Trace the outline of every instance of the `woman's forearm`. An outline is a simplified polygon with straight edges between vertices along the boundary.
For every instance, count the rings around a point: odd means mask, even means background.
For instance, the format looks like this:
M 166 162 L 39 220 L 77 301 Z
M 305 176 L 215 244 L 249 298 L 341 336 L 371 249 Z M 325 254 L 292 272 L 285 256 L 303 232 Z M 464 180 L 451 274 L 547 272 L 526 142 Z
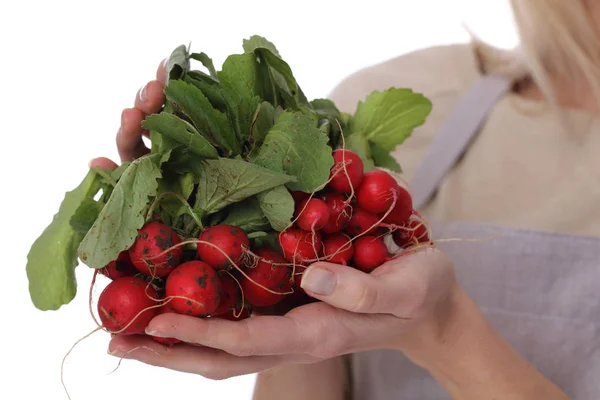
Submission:
M 284 398 L 288 400 L 300 399 L 321 400 L 344 400 L 348 389 L 346 375 L 342 359 L 338 357 L 313 364 L 289 364 L 280 366 L 258 374 L 255 387 L 253 400 L 274 400 Z
M 408 357 L 431 373 L 434 377 L 454 399 L 467 400 L 522 400 L 529 399 L 565 400 L 569 397 L 517 353 L 511 346 L 496 333 L 470 298 L 459 288 L 449 301 L 454 303 L 447 309 L 452 310 L 448 320 L 447 328 L 437 334 L 433 334 L 430 339 L 435 339 L 424 345 L 418 345 L 416 351 L 406 351 Z

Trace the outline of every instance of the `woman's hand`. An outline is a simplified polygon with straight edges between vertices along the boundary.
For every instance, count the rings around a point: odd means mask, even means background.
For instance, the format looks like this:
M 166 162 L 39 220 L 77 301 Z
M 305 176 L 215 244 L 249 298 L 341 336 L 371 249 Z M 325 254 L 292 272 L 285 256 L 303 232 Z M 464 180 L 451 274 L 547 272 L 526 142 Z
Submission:
M 143 136 L 148 136 L 147 132 L 143 130 L 141 124 L 147 115 L 159 112 L 165 101 L 165 97 L 163 92 L 166 81 L 166 59 L 159 66 L 156 73 L 156 79 L 150 81 L 139 90 L 136 95 L 133 108 L 128 108 L 124 109 L 121 115 L 121 124 L 117 132 L 116 138 L 116 142 L 121 161 L 131 161 L 149 152 L 142 139 Z M 117 166 L 112 160 L 102 157 L 91 160 L 90 167 L 100 167 L 104 169 L 111 169 Z
M 308 294 L 323 301 L 302 306 L 292 310 L 283 316 L 256 316 L 240 321 L 231 321 L 215 318 L 203 319 L 173 314 L 162 314 L 151 320 L 146 333 L 157 336 L 174 337 L 187 343 L 168 348 L 156 343 L 150 337 L 134 336 L 115 336 L 110 343 L 110 353 L 116 356 L 136 359 L 149 364 L 201 375 L 215 380 L 262 371 L 284 363 L 311 363 L 341 355 L 365 350 L 380 349 L 405 350 L 406 346 L 428 346 L 443 335 L 453 303 L 451 299 L 457 286 L 451 264 L 442 252 L 430 249 L 386 263 L 369 274 L 346 266 L 318 262 L 307 269 L 301 284 Z

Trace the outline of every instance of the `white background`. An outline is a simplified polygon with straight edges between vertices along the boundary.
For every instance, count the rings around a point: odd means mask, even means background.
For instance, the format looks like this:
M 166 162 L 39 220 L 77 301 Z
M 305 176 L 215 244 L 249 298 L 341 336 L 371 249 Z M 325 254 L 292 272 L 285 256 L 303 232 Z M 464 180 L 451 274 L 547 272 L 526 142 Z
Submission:
M 95 327 L 87 311 L 87 292 L 91 279 L 90 269 L 81 265 L 76 272 L 80 290 L 74 301 L 56 312 L 41 312 L 34 308 L 29 298 L 25 271 L 26 255 L 30 245 L 50 221 L 66 191 L 76 186 L 85 174 L 88 160 L 99 155 L 117 159 L 114 138 L 123 108 L 132 106 L 138 88 L 154 76 L 157 64 L 178 45 L 192 43 L 192 50 L 207 52 L 219 67 L 228 54 L 241 52 L 242 39 L 258 33 L 274 42 L 309 98 L 324 97 L 345 76 L 363 67 L 416 49 L 438 44 L 468 41 L 468 36 L 460 25 L 464 21 L 485 40 L 502 47 L 512 47 L 516 40 L 506 0 L 416 0 L 336 2 L 332 1 L 184 1 L 170 2 L 134 1 L 106 2 L 22 1 L 2 2 L 0 9 L 0 78 L 1 151 L 0 156 L 2 228 L 0 232 L 4 307 L 0 324 L 1 361 L 0 399 L 67 399 L 60 382 L 60 361 L 73 343 Z M 65 365 L 65 379 L 73 399 L 195 398 L 202 399 L 250 399 L 255 376 L 240 377 L 218 382 L 127 361 L 113 375 L 106 375 L 115 367 L 118 360 L 106 354 L 108 335 L 100 331 L 76 347 Z

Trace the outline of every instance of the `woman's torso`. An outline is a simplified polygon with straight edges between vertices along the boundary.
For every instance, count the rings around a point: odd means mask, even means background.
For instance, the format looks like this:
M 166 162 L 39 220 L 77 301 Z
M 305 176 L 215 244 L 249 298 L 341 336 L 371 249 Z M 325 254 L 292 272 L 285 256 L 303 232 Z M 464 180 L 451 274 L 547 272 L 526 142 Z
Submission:
M 568 132 L 545 106 L 508 94 L 495 104 L 482 128 L 465 155 L 447 175 L 433 198 L 422 210 L 426 217 L 435 222 L 434 238 L 485 238 L 492 233 L 497 237 L 485 242 L 451 242 L 439 244 L 455 262 L 459 280 L 496 328 L 518 351 L 576 399 L 600 398 L 600 384 L 594 380 L 600 375 L 600 302 L 596 293 L 600 287 L 600 159 L 600 136 L 598 119 L 586 113 L 570 110 L 565 115 L 573 128 Z M 381 90 L 390 86 L 411 87 L 431 98 L 433 105 L 432 115 L 396 153 L 409 181 L 456 104 L 468 90 L 481 79 L 472 51 L 468 46 L 452 46 L 422 51 L 367 70 L 350 80 L 344 87 L 355 88 L 352 94 L 341 88 L 332 98 L 343 94 L 342 107 L 351 112 L 353 104 L 372 90 Z M 394 352 L 382 351 L 352 355 L 354 393 L 357 399 L 443 399 L 447 397 L 427 373 Z

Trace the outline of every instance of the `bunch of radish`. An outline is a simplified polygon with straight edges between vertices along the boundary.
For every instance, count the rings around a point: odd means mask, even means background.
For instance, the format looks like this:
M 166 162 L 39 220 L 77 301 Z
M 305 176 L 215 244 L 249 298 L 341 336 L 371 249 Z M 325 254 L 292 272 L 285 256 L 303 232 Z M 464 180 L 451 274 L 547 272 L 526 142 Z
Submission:
M 342 112 L 331 99 L 319 98 L 308 99 L 276 46 L 265 38 L 256 35 L 243 40 L 243 52 L 229 55 L 218 70 L 209 56 L 183 45 L 174 49 L 166 63 L 165 101 L 160 111 L 147 116 L 141 123 L 152 145 L 149 152 L 114 169 L 90 168 L 77 187 L 67 193 L 53 218 L 30 247 L 26 267 L 31 301 L 38 310 L 57 310 L 72 301 L 78 292 L 75 268 L 80 262 L 94 271 L 89 292 L 90 311 L 97 326 L 94 330 L 119 335 L 144 335 L 151 320 L 161 313 L 175 313 L 189 318 L 226 319 L 236 323 L 255 314 L 279 315 L 316 300 L 300 286 L 306 269 L 318 262 L 328 262 L 369 273 L 388 261 L 420 248 L 433 245 L 428 224 L 414 209 L 407 186 L 399 179 L 402 170 L 392 153 L 426 120 L 433 106 L 428 98 L 408 88 L 391 88 L 370 93 L 357 103 L 353 113 Z M 93 289 L 99 273 L 106 284 L 94 306 Z M 167 346 L 178 346 L 177 338 L 151 338 Z
M 112 280 L 99 297 L 97 309 L 104 328 L 119 334 L 142 334 L 151 319 L 158 314 L 169 312 L 195 317 L 224 318 L 235 321 L 247 318 L 255 308 L 259 310 L 283 303 L 293 307 L 312 301 L 300 287 L 303 270 L 314 262 L 325 261 L 369 272 L 397 255 L 391 253 L 385 239 L 389 234 L 400 249 L 408 249 L 430 241 L 427 227 L 414 210 L 409 192 L 389 173 L 378 168 L 365 173 L 361 158 L 350 150 L 340 149 L 333 152 L 334 162 L 326 188 L 314 193 L 292 192 L 296 211 L 289 227 L 278 233 L 278 243 L 255 247 L 245 232 L 238 227 L 222 223 L 204 229 L 197 238 L 181 238 L 174 229 L 157 220 L 150 221 L 141 228 L 133 245 L 99 272 Z M 152 337 L 162 344 L 176 344 L 178 339 Z

